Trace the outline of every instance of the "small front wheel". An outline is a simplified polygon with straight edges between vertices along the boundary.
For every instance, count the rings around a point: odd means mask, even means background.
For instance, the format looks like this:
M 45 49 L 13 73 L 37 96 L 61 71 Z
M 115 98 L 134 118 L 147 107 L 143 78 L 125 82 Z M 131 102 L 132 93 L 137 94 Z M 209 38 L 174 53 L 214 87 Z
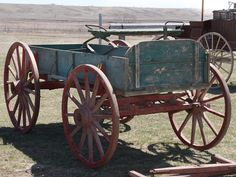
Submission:
M 71 72 L 65 85 L 62 100 L 62 114 L 64 131 L 66 138 L 71 150 L 77 159 L 78 159 L 89 168 L 94 168 L 102 166 L 110 160 L 116 148 L 119 134 L 119 113 L 117 101 L 110 83 L 102 71 L 93 65 L 80 65 Z
M 20 42 L 13 43 L 8 52 L 5 63 L 4 74 L 4 86 L 5 100 L 9 116 L 15 128 L 23 133 L 29 132 L 36 123 L 38 117 L 40 102 L 39 74 L 36 62 L 33 54 L 28 45 L 24 43 Z

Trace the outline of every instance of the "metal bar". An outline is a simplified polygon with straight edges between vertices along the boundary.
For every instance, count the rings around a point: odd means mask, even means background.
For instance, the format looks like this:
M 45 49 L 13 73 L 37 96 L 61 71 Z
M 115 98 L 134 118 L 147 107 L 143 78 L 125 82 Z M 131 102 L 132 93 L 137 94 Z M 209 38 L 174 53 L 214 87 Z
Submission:
M 202 4 L 201 15 L 201 21 L 205 20 L 204 19 L 204 0 L 202 0 Z
M 135 45 L 135 86 L 136 88 L 140 88 L 140 50 L 139 45 Z
M 102 26 L 102 14 L 99 13 L 99 26 Z M 102 39 L 100 37 L 99 39 L 99 45 L 103 44 L 102 43 Z

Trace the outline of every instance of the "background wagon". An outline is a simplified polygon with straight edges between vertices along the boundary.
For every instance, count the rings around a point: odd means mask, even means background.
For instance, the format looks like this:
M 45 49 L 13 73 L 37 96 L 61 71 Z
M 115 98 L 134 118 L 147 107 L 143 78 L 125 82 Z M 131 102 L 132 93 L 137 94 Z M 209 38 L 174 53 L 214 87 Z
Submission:
M 21 42 L 15 42 L 10 48 L 6 58 L 4 74 L 4 83 L 5 99 L 9 115 L 15 128 L 24 133 L 29 132 L 36 123 L 40 104 L 40 90 L 64 88 L 62 99 L 62 116 L 65 136 L 73 154 L 87 166 L 93 168 L 101 166 L 110 160 L 116 148 L 119 134 L 119 122 L 125 123 L 137 115 L 151 114 L 164 112 L 168 113 L 169 119 L 173 129 L 178 138 L 185 144 L 199 150 L 208 149 L 218 144 L 224 136 L 229 126 L 231 115 L 231 105 L 229 91 L 225 80 L 220 76 L 219 72 L 213 65 L 209 65 L 208 57 L 201 45 L 194 40 L 187 39 L 183 40 L 163 41 L 145 41 L 131 47 L 119 46 L 112 42 L 108 45 L 89 44 L 89 39 L 82 44 L 34 45 L 29 46 Z M 220 87 L 216 89 L 211 89 L 216 83 Z

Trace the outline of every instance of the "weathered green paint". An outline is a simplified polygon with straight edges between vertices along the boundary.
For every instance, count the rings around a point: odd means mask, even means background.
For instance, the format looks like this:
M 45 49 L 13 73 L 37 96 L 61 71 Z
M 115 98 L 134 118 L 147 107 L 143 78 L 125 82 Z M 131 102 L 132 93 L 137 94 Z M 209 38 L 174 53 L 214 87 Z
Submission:
M 163 28 L 157 28 L 155 29 L 107 29 L 106 31 L 102 30 L 94 29 L 90 29 L 88 30 L 91 34 L 97 38 L 103 38 L 103 39 L 108 37 L 112 35 L 121 35 L 130 36 L 139 35 L 137 36 L 144 35 L 164 35 L 164 32 L 167 37 L 167 35 L 172 36 L 176 36 L 180 35 L 183 31 L 182 29 L 168 29 L 165 32 Z
M 209 66 L 208 62 L 207 57 L 204 51 L 196 41 L 190 40 L 174 40 L 170 41 L 152 41 L 142 42 L 137 45 L 130 48 L 128 52 L 126 53 L 126 57 L 129 58 L 129 65 L 131 72 L 128 90 L 144 90 L 148 87 L 156 87 L 157 90 L 162 91 L 172 91 L 172 88 L 179 88 L 179 89 L 200 85 L 208 82 L 208 74 Z
M 38 52 L 39 59 L 38 64 L 39 72 L 42 73 L 55 76 L 61 76 L 66 78 L 71 71 L 77 66 L 83 64 L 91 64 L 96 66 L 99 64 L 104 64 L 105 68 L 105 73 L 114 88 L 115 92 L 125 96 L 156 93 L 205 87 L 208 82 L 208 77 L 209 65 L 208 60 L 203 48 L 196 41 L 190 40 L 175 40 L 171 41 L 150 41 L 142 42 L 130 48 L 124 47 L 112 48 L 112 46 L 98 45 L 91 45 L 97 54 L 93 54 L 81 49 L 83 45 L 38 45 L 31 46 L 31 49 Z

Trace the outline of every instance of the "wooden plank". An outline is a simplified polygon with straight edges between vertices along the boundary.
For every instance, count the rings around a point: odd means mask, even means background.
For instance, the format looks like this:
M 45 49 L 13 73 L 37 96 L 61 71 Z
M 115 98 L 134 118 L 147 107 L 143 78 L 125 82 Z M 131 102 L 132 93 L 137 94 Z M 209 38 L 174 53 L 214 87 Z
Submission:
M 212 161 L 216 163 L 228 163 L 235 164 L 236 162 L 233 161 L 225 158 L 219 155 L 212 155 L 211 158 Z
M 150 170 L 150 173 L 157 174 L 192 174 L 205 173 L 218 172 L 222 172 L 234 169 L 236 170 L 236 164 L 205 164 L 207 165 L 197 166 L 193 166 L 177 167 L 173 167 L 161 168 Z
M 131 177 L 146 177 L 146 176 L 138 172 L 134 171 L 129 171 L 128 175 Z

